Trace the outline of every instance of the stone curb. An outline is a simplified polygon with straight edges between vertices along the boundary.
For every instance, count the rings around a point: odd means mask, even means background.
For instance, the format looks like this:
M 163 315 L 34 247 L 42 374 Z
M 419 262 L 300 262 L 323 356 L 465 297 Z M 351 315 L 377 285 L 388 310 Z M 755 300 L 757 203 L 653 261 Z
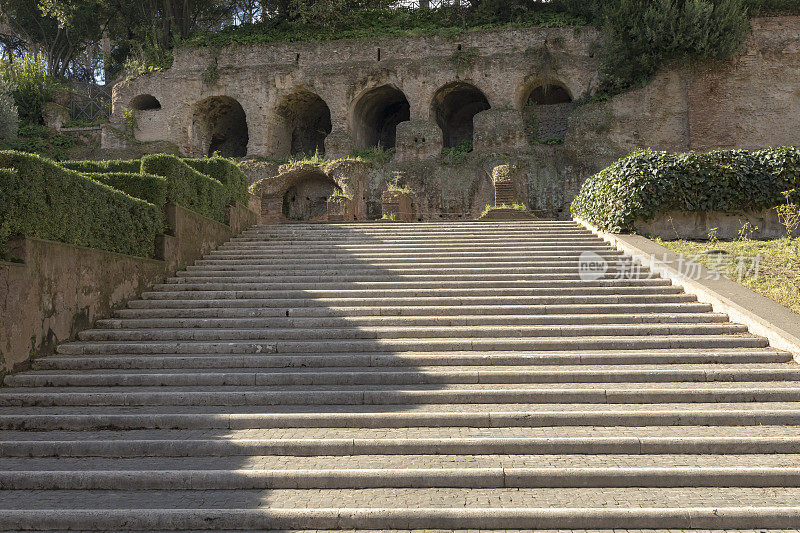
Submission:
M 487 524 L 500 529 L 598 529 L 667 528 L 671 529 L 792 528 L 800 526 L 800 507 L 734 507 L 730 508 L 581 508 L 579 512 L 572 508 L 528 509 L 524 508 L 491 508 L 475 509 L 455 508 L 379 509 L 279 509 L 261 510 L 239 509 L 149 509 L 145 512 L 125 509 L 77 510 L 0 510 L 0 530 L 35 530 L 72 529 L 85 530 L 89 524 L 95 530 L 132 530 L 285 529 L 471 529 L 485 528 Z
M 800 437 L 592 437 L 570 438 L 490 438 L 475 438 L 346 439 L 342 438 L 321 439 L 175 440 L 91 440 L 69 441 L 0 441 L 0 457 L 121 457 L 274 456 L 288 455 L 301 457 L 310 456 L 394 455 L 444 455 L 461 454 L 484 455 L 554 455 L 558 454 L 625 455 L 671 454 L 676 455 L 699 455 L 800 454 Z
M 726 313 L 732 321 L 745 324 L 751 333 L 767 338 L 773 347 L 791 352 L 796 360 L 800 363 L 800 316 L 790 310 L 767 298 L 722 276 L 718 279 L 707 269 L 701 265 L 691 265 L 696 277 L 688 277 L 683 273 L 680 265 L 684 265 L 686 261 L 684 257 L 644 237 L 636 235 L 620 235 L 603 232 L 586 221 L 576 218 L 577 222 L 654 272 L 684 287 L 685 291 L 696 296 L 699 301 L 711 304 L 716 312 Z

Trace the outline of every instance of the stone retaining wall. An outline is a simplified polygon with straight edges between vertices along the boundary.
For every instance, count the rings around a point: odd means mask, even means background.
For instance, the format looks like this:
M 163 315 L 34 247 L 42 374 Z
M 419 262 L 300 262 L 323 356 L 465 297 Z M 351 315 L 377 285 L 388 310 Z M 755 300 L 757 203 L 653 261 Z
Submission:
M 712 231 L 720 240 L 732 240 L 743 236 L 754 239 L 771 239 L 783 237 L 787 235 L 786 229 L 779 221 L 775 210 L 771 209 L 757 212 L 742 212 L 738 213 L 718 212 L 693 212 L 673 211 L 660 214 L 654 219 L 650 221 L 635 221 L 635 228 L 637 233 L 661 238 L 665 240 L 687 239 L 700 240 L 708 239 Z
M 159 259 L 143 258 L 44 240 L 27 238 L 9 243 L 9 254 L 20 259 L 20 263 L 0 262 L 0 373 L 25 367 L 32 358 L 51 354 L 58 343 L 75 338 L 78 332 L 91 326 L 98 319 L 108 317 L 114 308 L 138 295 L 145 289 L 205 254 L 256 222 L 257 214 L 241 206 L 229 207 L 229 225 L 224 225 L 177 206 L 167 205 L 166 218 L 173 235 L 163 235 L 157 245 Z

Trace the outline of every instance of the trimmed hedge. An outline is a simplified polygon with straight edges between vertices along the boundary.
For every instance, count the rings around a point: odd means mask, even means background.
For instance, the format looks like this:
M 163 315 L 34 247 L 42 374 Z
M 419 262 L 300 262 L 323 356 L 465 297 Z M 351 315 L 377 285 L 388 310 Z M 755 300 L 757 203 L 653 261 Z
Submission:
M 144 200 L 161 208 L 166 204 L 167 186 L 167 180 L 163 177 L 150 174 L 117 172 L 101 173 L 88 172 L 83 175 L 124 192 L 133 197 Z
M 248 191 L 249 181 L 247 175 L 240 169 L 238 165 L 229 160 L 222 157 L 215 156 L 210 158 L 198 158 L 194 159 L 190 158 L 183 159 L 184 162 L 194 169 L 223 183 L 228 189 L 230 196 L 232 202 L 237 202 L 246 206 L 248 203 Z
M 145 257 L 153 257 L 156 236 L 163 231 L 163 214 L 157 206 L 133 197 L 93 180 L 74 170 L 66 169 L 51 161 L 31 154 L 3 150 L 0 154 L 0 168 L 7 169 L 0 174 L 0 249 L 4 249 L 9 238 L 18 236 L 33 237 Z
M 141 160 L 108 160 L 106 161 L 64 161 L 59 163 L 62 167 L 81 172 L 90 173 L 139 173 L 141 170 Z
M 651 221 L 657 214 L 673 210 L 690 211 L 744 211 L 770 209 L 784 202 L 783 192 L 800 186 L 800 149 L 792 147 L 781 147 L 750 152 L 742 150 L 723 150 L 706 153 L 690 153 L 676 154 L 648 150 L 635 152 L 586 180 L 571 207 L 571 213 L 605 230 L 614 232 L 633 231 L 635 220 Z
M 141 169 L 143 173 L 152 174 L 165 177 L 167 182 L 167 201 L 186 208 L 206 217 L 226 224 L 226 208 L 230 200 L 228 188 L 219 181 L 195 170 L 179 158 L 174 156 L 163 154 L 145 156 L 142 160 Z

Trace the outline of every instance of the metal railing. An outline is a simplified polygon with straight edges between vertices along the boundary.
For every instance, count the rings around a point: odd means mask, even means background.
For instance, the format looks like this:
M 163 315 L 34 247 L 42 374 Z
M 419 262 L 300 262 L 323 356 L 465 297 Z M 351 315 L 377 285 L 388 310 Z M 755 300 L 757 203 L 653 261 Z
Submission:
M 70 111 L 70 116 L 72 120 L 84 120 L 93 121 L 102 117 L 109 118 L 111 113 L 111 88 L 106 86 L 90 85 L 73 86 L 72 96 L 69 107 Z

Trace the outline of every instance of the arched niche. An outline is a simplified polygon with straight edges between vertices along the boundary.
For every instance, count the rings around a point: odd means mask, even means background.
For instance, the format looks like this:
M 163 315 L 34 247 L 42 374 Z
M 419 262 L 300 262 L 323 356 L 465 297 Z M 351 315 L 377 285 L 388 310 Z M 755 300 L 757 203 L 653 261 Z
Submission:
M 194 148 L 197 153 L 210 155 L 218 151 L 223 157 L 244 157 L 247 153 L 247 147 L 249 140 L 249 135 L 247 121 L 244 110 L 238 101 L 228 96 L 218 96 L 208 98 L 196 104 L 193 116 L 193 125 Z
M 523 113 L 526 125 L 526 133 L 531 141 L 543 141 L 549 138 L 559 137 L 563 138 L 567 134 L 568 124 L 568 115 L 572 105 L 572 98 L 568 90 L 561 83 L 535 84 L 529 89 L 523 99 L 524 104 Z
M 278 120 L 277 134 L 281 137 L 276 141 L 280 146 L 287 147 L 290 155 L 296 155 L 316 152 L 324 153 L 325 149 L 324 144 L 325 139 L 332 130 L 331 115 L 329 107 L 319 95 L 306 90 L 299 90 L 287 95 L 282 98 L 276 109 Z
M 472 142 L 474 129 L 473 124 L 473 118 L 477 113 L 490 109 L 488 100 L 482 91 L 473 85 L 465 82 L 452 82 L 438 89 L 433 97 L 431 105 L 431 114 L 443 132 L 443 147 L 454 147 L 465 141 Z
M 408 100 L 402 91 L 391 85 L 385 85 L 367 91 L 360 97 L 353 108 L 352 120 L 354 144 L 356 149 L 366 149 L 379 146 L 385 149 L 394 148 L 396 141 L 396 128 L 399 123 L 410 120 L 410 106 Z
M 289 220 L 299 221 L 320 220 L 327 214 L 327 199 L 336 191 L 341 191 L 341 189 L 330 176 L 317 167 L 310 165 L 302 165 L 280 175 L 276 178 L 284 180 L 285 191 L 282 196 L 282 215 Z
M 130 101 L 129 108 L 135 110 L 141 111 L 152 110 L 161 110 L 161 104 L 157 98 L 149 94 L 142 94 L 136 96 Z

